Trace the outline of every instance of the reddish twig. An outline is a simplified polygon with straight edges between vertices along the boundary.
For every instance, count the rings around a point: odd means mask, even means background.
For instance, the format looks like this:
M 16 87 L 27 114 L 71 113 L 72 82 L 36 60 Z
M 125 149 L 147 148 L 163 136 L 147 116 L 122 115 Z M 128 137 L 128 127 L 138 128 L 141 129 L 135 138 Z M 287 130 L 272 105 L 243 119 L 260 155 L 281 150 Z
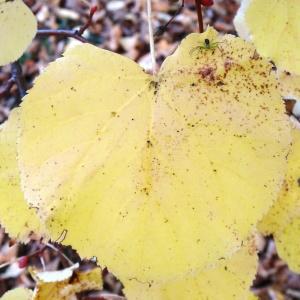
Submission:
M 98 7 L 96 6 L 92 6 L 94 7 L 91 7 L 88 19 L 86 23 L 79 29 L 78 34 L 78 35 L 82 36 L 82 35 L 88 27 L 90 27 L 92 23 L 92 19 L 95 13 L 98 9 Z
M 21 267 L 26 267 L 28 262 L 28 259 L 37 255 L 40 255 L 46 248 L 45 244 L 44 246 L 43 246 L 39 249 L 25 256 L 23 256 L 16 258 L 13 260 L 0 265 L 0 269 L 4 268 L 12 264 L 13 263 L 17 262 L 20 266 Z M 23 261 L 26 256 L 26 266 Z M 22 265 L 23 264 L 25 265 Z
M 202 33 L 204 32 L 203 17 L 202 13 L 202 9 L 201 0 L 195 0 L 197 14 L 198 18 L 199 32 Z
M 78 30 L 64 30 L 56 29 L 58 30 L 50 29 L 41 29 L 37 31 L 36 38 L 52 36 L 66 37 L 73 38 L 83 43 L 90 43 L 87 39 L 82 36 L 87 29 L 91 26 L 93 17 L 98 8 L 97 6 L 93 6 L 90 10 L 89 16 L 87 22 Z

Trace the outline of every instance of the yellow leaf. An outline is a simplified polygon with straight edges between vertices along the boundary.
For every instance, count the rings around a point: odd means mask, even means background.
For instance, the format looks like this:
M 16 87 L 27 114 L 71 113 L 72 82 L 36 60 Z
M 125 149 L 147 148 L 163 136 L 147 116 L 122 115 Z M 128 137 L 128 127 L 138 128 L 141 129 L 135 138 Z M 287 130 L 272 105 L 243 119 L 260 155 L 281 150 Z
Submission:
M 0 222 L 10 236 L 22 240 L 26 240 L 32 231 L 38 232 L 40 223 L 35 212 L 35 208 L 30 209 L 25 199 L 20 186 L 20 181 L 19 172 L 17 164 L 17 157 L 16 142 L 19 123 L 19 109 L 15 109 L 11 114 L 8 121 L 5 122 L 0 128 Z
M 290 221 L 296 217 L 300 216 L 300 201 L 299 184 L 298 180 L 300 177 L 300 130 L 295 128 L 292 132 L 293 141 L 291 150 L 288 157 L 288 168 L 285 180 L 279 195 L 278 199 L 271 208 L 260 224 L 260 229 L 266 234 L 270 234 L 278 232 L 282 230 Z
M 300 52 L 298 48 L 300 37 L 300 17 L 299 0 L 249 0 L 243 0 L 240 8 L 234 22 L 237 31 L 240 36 L 248 40 L 252 40 L 260 54 L 270 59 L 275 62 L 276 66 L 283 70 L 289 71 L 300 75 Z
M 63 57 L 50 65 L 38 79 L 22 104 L 21 117 L 21 130 L 18 144 L 19 162 L 23 188 L 28 201 L 39 208 L 39 212 L 55 240 L 65 229 L 67 233 L 64 243 L 72 245 L 83 256 L 95 256 L 126 284 L 131 277 L 142 281 L 163 281 L 182 277 L 191 272 L 197 272 L 218 261 L 219 257 L 228 257 L 238 250 L 243 242 L 275 200 L 283 179 L 290 142 L 290 129 L 275 79 L 270 73 L 271 65 L 255 55 L 255 48 L 240 39 L 232 36 L 218 37 L 213 28 L 202 34 L 190 34 L 174 54 L 166 60 L 158 76 L 153 77 L 147 74 L 134 62 L 124 57 L 86 44 L 69 49 Z M 205 39 L 209 39 L 210 49 L 205 49 Z
M 0 66 L 7 64 L 18 59 L 23 53 L 32 40 L 36 33 L 37 27 L 37 22 L 34 16 L 29 8 L 24 4 L 22 0 L 16 0 L 10 1 L 4 0 L 0 0 L 0 43 L 1 47 L 0 56 Z
M 282 72 L 278 71 L 277 76 L 282 97 L 286 100 L 287 112 L 292 113 L 295 117 L 299 118 L 300 116 L 300 76 L 298 75 L 292 74 L 288 72 Z
M 300 101 L 300 75 L 296 75 L 286 72 L 278 72 L 278 79 L 280 86 L 281 93 L 284 98 L 290 99 L 294 99 Z
M 18 288 L 11 290 L 5 293 L 1 298 L 1 300 L 31 300 L 32 298 L 32 292 L 30 289 L 24 288 Z
M 251 251 L 248 247 L 244 246 L 229 259 L 222 259 L 217 267 L 212 267 L 205 271 L 187 275 L 182 279 L 170 282 L 157 284 L 149 282 L 140 282 L 134 278 L 129 281 L 125 287 L 125 294 L 129 300 L 138 300 L 142 299 L 157 300 L 191 299 L 192 300 L 245 300 L 256 299 L 250 293 L 249 289 L 255 276 L 257 268 L 257 258 L 256 253 Z
M 93 290 L 98 290 L 102 289 L 102 276 L 100 268 L 96 268 L 86 271 L 82 271 L 78 268 L 78 264 L 75 265 L 63 270 L 57 271 L 50 271 L 37 273 L 36 271 L 32 270 L 31 272 L 34 278 L 37 282 L 36 287 L 34 293 L 33 300 L 66 300 L 73 299 L 77 293 Z
M 285 182 L 284 183 L 279 198 L 262 221 L 259 227 L 264 234 L 272 234 L 275 236 L 276 246 L 280 256 L 285 260 L 294 271 L 299 272 L 300 270 L 300 241 L 299 237 L 300 233 L 300 130 L 295 128 L 293 131 L 293 145 L 288 158 L 288 170 Z
M 274 232 L 275 241 L 277 250 L 280 257 L 288 264 L 289 268 L 298 273 L 300 272 L 300 248 L 299 250 L 300 242 L 299 236 L 300 230 L 300 216 L 289 220 L 281 230 Z
M 250 292 L 249 291 L 248 297 L 244 298 L 247 300 L 259 300 L 259 298 Z
M 30 269 L 31 276 L 39 283 L 41 283 L 62 282 L 71 278 L 75 270 L 79 269 L 79 264 L 77 263 L 75 264 L 62 270 L 54 271 L 46 271 L 40 272 L 33 268 Z

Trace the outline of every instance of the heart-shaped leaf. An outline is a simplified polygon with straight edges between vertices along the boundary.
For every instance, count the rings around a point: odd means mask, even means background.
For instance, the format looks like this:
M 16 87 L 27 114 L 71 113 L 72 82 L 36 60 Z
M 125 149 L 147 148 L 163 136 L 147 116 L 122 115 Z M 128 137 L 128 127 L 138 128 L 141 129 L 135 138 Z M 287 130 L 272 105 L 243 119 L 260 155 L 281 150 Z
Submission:
M 102 265 L 107 265 L 125 284 L 133 278 L 143 282 L 163 282 L 176 279 L 218 263 L 220 258 L 229 257 L 238 250 L 276 198 L 284 176 L 290 140 L 290 129 L 274 76 L 270 74 L 271 65 L 257 55 L 253 46 L 234 36 L 218 37 L 213 28 L 204 33 L 189 35 L 173 55 L 167 58 L 157 76 L 149 76 L 134 62 L 122 56 L 85 44 L 69 49 L 62 58 L 51 64 L 37 80 L 22 105 L 20 123 L 21 128 L 18 143 L 19 166 L 26 199 L 34 206 L 39 207 L 39 214 L 55 240 L 63 231 L 67 232 L 64 243 L 72 245 L 83 256 L 97 256 Z

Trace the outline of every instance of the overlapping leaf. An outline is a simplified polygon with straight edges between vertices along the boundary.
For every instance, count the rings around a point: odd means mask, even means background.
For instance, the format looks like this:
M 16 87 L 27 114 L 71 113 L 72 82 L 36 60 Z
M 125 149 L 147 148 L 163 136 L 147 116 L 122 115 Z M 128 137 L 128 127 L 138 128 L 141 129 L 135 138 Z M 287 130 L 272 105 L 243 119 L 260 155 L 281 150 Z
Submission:
M 68 232 L 64 243 L 72 245 L 83 256 L 97 256 L 102 264 L 107 266 L 126 284 L 133 278 L 143 282 L 162 282 L 179 279 L 191 273 L 199 272 L 210 265 L 218 263 L 221 257 L 229 257 L 236 252 L 275 199 L 283 179 L 290 140 L 288 123 L 274 77 L 270 75 L 271 65 L 256 55 L 254 47 L 233 36 L 217 37 L 215 30 L 209 29 L 206 33 L 189 35 L 174 54 L 166 60 L 158 76 L 154 77 L 144 73 L 135 63 L 121 56 L 87 45 L 82 45 L 69 50 L 63 58 L 50 65 L 37 81 L 22 106 L 20 137 L 18 147 L 22 184 L 27 200 L 39 209 L 40 217 L 44 219 L 55 240 L 64 229 Z M 217 46 L 205 50 L 204 38 Z
M 36 33 L 37 27 L 37 22 L 34 16 L 28 7 L 24 4 L 22 0 L 0 0 L 0 43 L 1 47 L 0 56 L 0 66 L 7 64 L 19 58 L 25 50 L 32 40 Z
M 35 213 L 36 208 L 29 208 L 20 186 L 20 178 L 17 163 L 17 147 L 16 143 L 19 119 L 19 109 L 15 109 L 11 114 L 9 120 L 1 126 L 0 132 L 0 211 L 0 220 L 1 224 L 10 235 L 21 240 L 26 240 L 32 231 L 39 232 L 40 223 Z
M 298 272 L 300 271 L 300 211 L 300 129 L 293 129 L 293 144 L 291 152 L 289 155 L 288 164 L 288 170 L 286 178 L 278 200 L 260 224 L 260 229 L 267 234 L 274 234 L 277 248 L 280 256 L 287 262 L 292 269 Z
M 299 0 L 263 0 L 243 0 L 240 8 L 234 22 L 239 35 L 248 40 L 252 40 L 257 48 L 258 52 L 262 55 L 269 58 L 275 62 L 276 66 L 283 70 L 286 70 L 296 74 L 300 75 L 300 53 L 298 48 L 300 37 L 300 17 Z

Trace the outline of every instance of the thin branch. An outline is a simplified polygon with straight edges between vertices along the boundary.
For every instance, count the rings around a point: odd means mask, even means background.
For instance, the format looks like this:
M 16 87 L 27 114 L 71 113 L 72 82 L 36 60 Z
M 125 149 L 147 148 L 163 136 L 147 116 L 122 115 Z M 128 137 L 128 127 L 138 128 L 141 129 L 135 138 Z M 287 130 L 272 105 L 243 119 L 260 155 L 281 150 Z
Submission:
M 87 39 L 82 36 L 87 29 L 91 26 L 93 17 L 98 8 L 97 6 L 93 6 L 90 10 L 89 16 L 87 22 L 78 30 L 66 30 L 56 29 L 58 30 L 50 29 L 41 29 L 37 31 L 36 38 L 38 38 L 52 36 L 64 37 L 73 38 L 83 43 L 90 43 Z
M 70 266 L 73 266 L 75 263 L 66 256 L 60 249 L 56 248 L 53 244 L 47 243 L 46 244 L 47 248 L 48 247 L 56 252 L 68 262 Z
M 39 256 L 40 261 L 42 266 L 43 271 L 45 272 L 46 270 L 46 266 L 45 261 L 43 257 L 44 256 Z
M 17 62 L 12 63 L 11 66 L 11 76 L 4 86 L 0 89 L 0 98 L 3 98 L 8 95 L 10 91 L 14 84 L 16 84 L 18 89 L 20 99 L 14 103 L 14 107 L 20 104 L 22 98 L 25 96 L 26 92 L 26 85 L 22 75 L 22 68 L 19 62 L 15 61 Z
M 66 37 L 73 38 L 83 43 L 89 43 L 89 41 L 83 37 L 79 35 L 77 30 L 60 30 L 46 29 L 42 29 L 37 31 L 36 38 L 46 37 L 51 36 Z
M 182 0 L 182 2 L 180 6 L 176 11 L 169 21 L 164 25 L 159 27 L 157 31 L 155 32 L 154 36 L 156 37 L 162 35 L 165 31 L 166 29 L 173 20 L 180 14 L 183 9 L 185 4 L 185 0 Z
M 33 257 L 42 253 L 46 248 L 46 247 L 44 244 L 41 248 L 35 251 L 34 252 L 27 255 L 27 258 Z M 17 257 L 10 261 L 2 264 L 0 265 L 0 269 L 1 269 L 10 265 L 16 262 L 18 262 L 18 260 L 22 257 Z
M 22 72 L 22 68 L 19 62 L 17 61 L 13 63 L 12 64 L 12 77 L 18 88 L 19 93 L 21 100 L 26 94 L 26 84 L 23 77 Z
M 17 259 L 13 260 L 15 261 L 10 261 L 2 264 L 0 265 L 0 269 L 2 269 L 6 267 L 11 265 L 13 263 L 17 261 Z
M 155 53 L 154 38 L 152 24 L 152 9 L 151 0 L 147 0 L 147 14 L 148 24 L 149 38 L 150 50 L 152 65 L 152 71 L 154 76 L 156 73 L 156 66 L 157 66 L 156 62 Z
M 46 267 L 45 262 L 42 255 L 46 248 L 50 248 L 67 261 L 70 266 L 73 266 L 75 263 L 66 256 L 60 249 L 56 248 L 53 244 L 47 243 L 45 244 L 43 244 L 41 248 L 25 256 L 29 259 L 31 257 L 37 256 L 38 255 L 44 271 L 46 270 Z M 21 257 L 17 257 L 19 258 L 14 258 L 14 259 L 10 261 L 0 265 L 0 270 L 3 268 L 8 266 L 16 262 L 18 262 Z
M 195 0 L 197 14 L 198 18 L 199 32 L 202 33 L 204 32 L 203 17 L 202 13 L 202 9 L 201 0 Z

